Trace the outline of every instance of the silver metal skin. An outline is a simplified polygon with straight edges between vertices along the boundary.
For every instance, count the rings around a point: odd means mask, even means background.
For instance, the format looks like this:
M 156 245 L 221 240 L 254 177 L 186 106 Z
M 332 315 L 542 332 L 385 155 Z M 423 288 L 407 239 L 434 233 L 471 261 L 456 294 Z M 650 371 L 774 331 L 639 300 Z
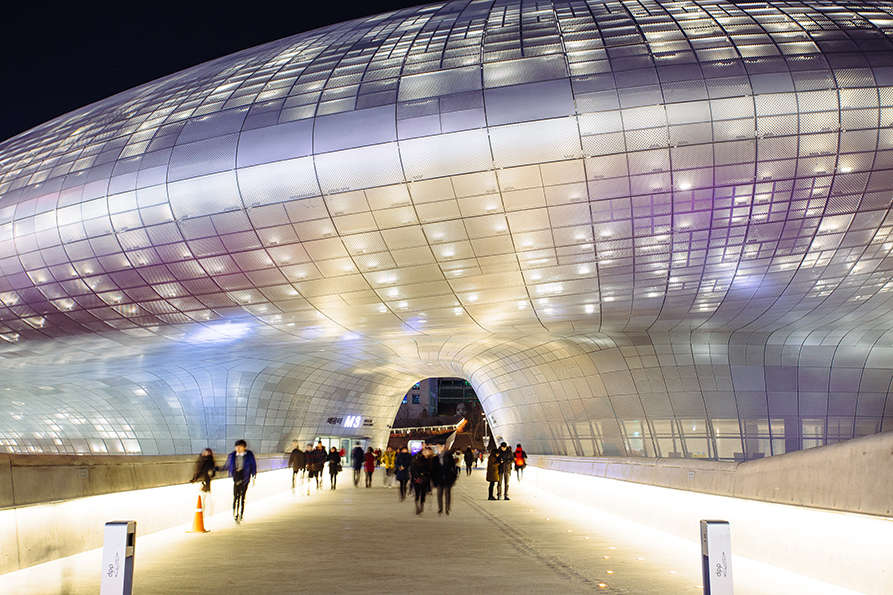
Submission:
M 892 3 L 564 2 L 506 0 L 422 6 L 318 29 L 202 64 L 72 112 L 0 144 L 0 452 L 187 453 L 247 438 L 255 451 L 271 451 L 321 435 L 367 435 L 382 443 L 404 392 L 424 376 L 461 376 L 473 382 L 495 432 L 535 453 L 752 459 L 893 429 L 890 205 L 893 194 L 893 7 Z M 341 428 L 338 418 L 362 415 L 364 427 Z

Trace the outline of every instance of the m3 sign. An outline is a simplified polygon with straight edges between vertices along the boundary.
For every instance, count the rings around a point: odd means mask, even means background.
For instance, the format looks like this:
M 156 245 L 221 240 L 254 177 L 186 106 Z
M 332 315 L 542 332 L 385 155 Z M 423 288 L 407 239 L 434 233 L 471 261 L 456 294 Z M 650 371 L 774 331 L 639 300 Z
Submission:
M 340 425 L 345 428 L 374 427 L 374 422 L 372 418 L 366 418 L 362 416 L 354 415 L 346 415 L 348 416 L 331 417 L 327 419 L 327 423 L 333 425 Z
M 358 428 L 361 426 L 363 419 L 359 416 L 346 416 L 342 422 L 342 426 L 348 428 Z

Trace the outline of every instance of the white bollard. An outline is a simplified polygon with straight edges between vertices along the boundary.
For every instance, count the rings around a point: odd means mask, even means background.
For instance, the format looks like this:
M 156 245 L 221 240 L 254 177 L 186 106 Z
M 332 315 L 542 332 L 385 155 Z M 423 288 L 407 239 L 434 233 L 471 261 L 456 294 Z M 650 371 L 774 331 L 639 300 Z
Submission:
M 730 525 L 727 521 L 701 520 L 700 525 L 701 539 L 703 591 L 704 595 L 733 595 L 733 590 L 731 559 Z
M 135 539 L 136 521 L 114 521 L 105 523 L 100 595 L 132 595 L 133 578 Z

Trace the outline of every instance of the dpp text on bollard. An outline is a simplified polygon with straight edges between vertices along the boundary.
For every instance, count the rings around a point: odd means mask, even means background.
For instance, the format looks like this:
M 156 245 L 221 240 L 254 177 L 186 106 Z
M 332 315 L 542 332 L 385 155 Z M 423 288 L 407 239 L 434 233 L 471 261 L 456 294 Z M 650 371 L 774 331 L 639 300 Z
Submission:
M 132 595 L 133 579 L 135 540 L 136 521 L 114 521 L 105 523 L 100 595 Z

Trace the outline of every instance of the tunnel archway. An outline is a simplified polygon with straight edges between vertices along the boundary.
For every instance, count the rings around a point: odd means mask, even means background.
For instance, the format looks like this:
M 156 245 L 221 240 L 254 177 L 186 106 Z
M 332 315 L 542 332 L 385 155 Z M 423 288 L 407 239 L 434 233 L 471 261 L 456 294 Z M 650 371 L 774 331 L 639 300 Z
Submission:
M 278 450 L 293 437 L 317 433 L 342 412 L 387 418 L 399 386 L 432 374 L 469 378 L 498 432 L 524 440 L 533 452 L 748 460 L 893 429 L 888 201 L 893 182 L 880 139 L 885 67 L 835 71 L 835 48 L 807 44 L 797 59 L 816 68 L 807 75 L 778 58 L 779 72 L 751 73 L 742 59 L 693 54 L 662 78 L 650 60 L 665 53 L 647 36 L 627 42 L 651 58 L 630 71 L 627 58 L 598 57 L 546 39 L 557 24 L 579 33 L 582 46 L 606 44 L 597 13 L 550 10 L 541 46 L 513 24 L 499 34 L 518 49 L 532 43 L 538 55 L 503 53 L 487 35 L 460 36 L 428 61 L 408 57 L 429 52 L 426 28 L 436 21 L 452 32 L 489 20 L 480 4 L 429 6 L 410 19 L 400 11 L 307 32 L 196 66 L 59 117 L 0 144 L 0 383 L 0 448 L 25 452 L 181 453 L 246 437 L 263 450 Z M 850 123 L 840 134 L 788 125 L 799 119 Z M 826 24 L 840 35 L 867 34 L 855 14 Z M 877 65 L 887 50 L 870 44 L 852 54 L 854 60 Z M 422 44 L 398 56 L 391 53 L 407 30 Z M 692 33 L 667 16 L 666 28 L 683 41 Z M 777 21 L 799 31 L 799 20 L 780 10 Z M 714 136 L 739 129 L 760 132 L 747 138 Z M 638 31 L 639 15 L 626 15 L 627 28 Z M 695 6 L 691 14 L 712 22 L 711 13 Z M 784 146 L 815 148 L 794 157 Z M 828 109 L 813 112 L 803 93 Z

